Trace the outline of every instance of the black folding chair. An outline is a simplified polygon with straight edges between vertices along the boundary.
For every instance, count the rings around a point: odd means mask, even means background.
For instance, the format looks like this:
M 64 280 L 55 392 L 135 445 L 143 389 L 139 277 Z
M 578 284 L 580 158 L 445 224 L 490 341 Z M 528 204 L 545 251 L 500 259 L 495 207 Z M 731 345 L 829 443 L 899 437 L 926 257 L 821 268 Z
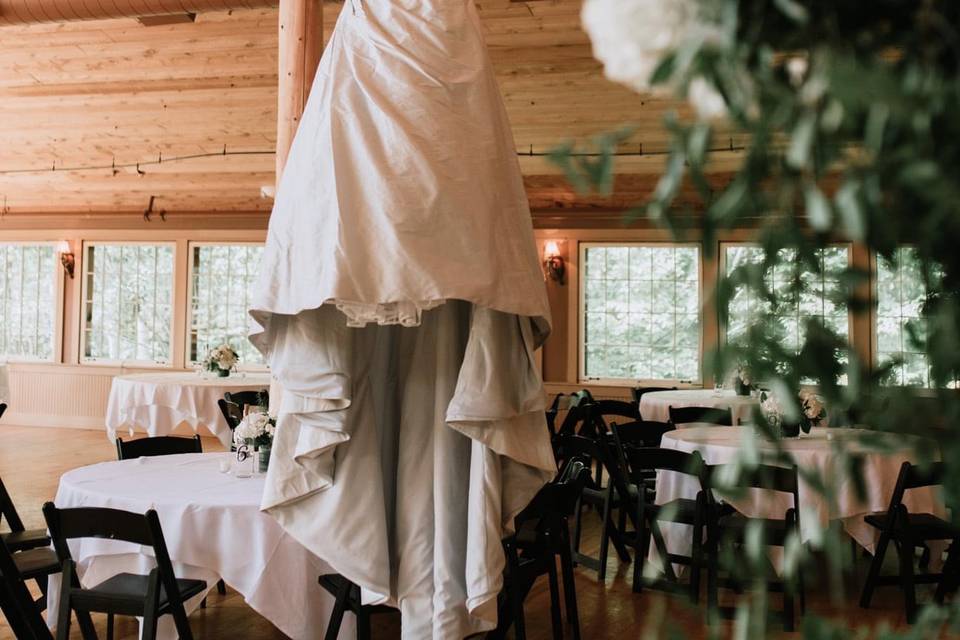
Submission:
M 884 513 L 871 514 L 865 517 L 865 522 L 880 530 L 880 536 L 861 596 L 860 606 L 868 609 L 876 586 L 899 585 L 903 591 L 906 616 L 911 623 L 915 620 L 917 608 L 915 584 L 939 584 L 934 597 L 937 604 L 942 604 L 946 591 L 955 587 L 958 565 L 957 553 L 960 548 L 960 528 L 930 513 L 910 513 L 902 501 L 907 490 L 942 485 L 944 473 L 943 463 L 934 463 L 927 467 L 920 467 L 905 461 L 901 467 L 888 510 Z M 940 573 L 914 573 L 914 552 L 917 547 L 925 547 L 928 541 L 949 540 L 951 544 L 950 557 Z M 899 574 L 895 576 L 881 576 L 881 569 L 888 546 L 891 540 L 897 549 L 899 560 Z
M 635 505 L 639 527 L 630 541 L 636 552 L 633 579 L 633 591 L 639 593 L 644 586 L 676 592 L 686 590 L 692 602 L 698 603 L 702 571 L 707 565 L 703 538 L 718 508 L 707 496 L 709 489 L 707 479 L 708 469 L 698 452 L 688 453 L 671 449 L 628 447 L 624 450 L 632 480 L 638 487 Z M 664 504 L 656 504 L 654 491 L 650 481 L 648 470 L 660 470 L 694 476 L 701 485 L 695 499 L 679 498 Z M 692 551 L 689 556 L 668 552 L 660 528 L 662 522 L 691 526 L 692 535 Z M 645 578 L 645 572 L 651 539 L 653 541 L 662 565 L 663 578 Z M 673 569 L 673 564 L 681 564 L 690 567 L 690 580 L 687 586 L 681 584 Z
M 4 542 L 0 542 L 0 577 L 3 581 L 0 585 L 0 606 L 9 625 L 18 639 L 40 640 L 50 640 L 51 635 L 40 613 L 46 608 L 46 593 L 47 577 L 60 571 L 60 564 L 55 553 L 50 548 L 36 548 L 13 553 Z M 36 580 L 43 595 L 35 602 L 26 585 L 26 580 Z
M 226 392 L 223 399 L 218 400 L 218 406 L 226 422 L 231 431 L 235 430 L 242 420 L 245 414 L 246 407 L 253 406 L 269 406 L 269 391 L 265 389 L 258 391 Z
M 158 456 L 191 453 L 202 453 L 202 444 L 199 434 L 189 438 L 168 436 L 149 437 L 126 441 L 121 438 L 117 438 L 116 445 L 119 460 L 125 460 L 148 456 Z
M 718 557 L 721 544 L 731 548 L 744 545 L 747 530 L 751 527 L 759 527 L 762 532 L 762 539 L 765 546 L 785 547 L 789 539 L 793 537 L 800 542 L 799 493 L 799 482 L 796 465 L 789 468 L 765 465 L 759 465 L 752 469 L 740 469 L 736 479 L 723 490 L 741 493 L 754 489 L 789 494 L 793 505 L 786 509 L 783 518 L 752 518 L 736 512 L 721 516 L 709 527 L 714 530 L 708 533 L 708 602 L 710 613 L 718 612 L 727 617 L 735 616 L 735 608 L 718 608 L 719 588 L 731 588 L 742 591 L 746 585 L 739 578 L 741 566 L 729 566 L 728 577 L 721 579 L 719 575 Z M 799 594 L 799 607 L 801 615 L 805 612 L 805 593 L 802 567 L 798 567 L 795 581 L 780 577 L 773 571 L 765 580 L 767 591 L 783 593 L 783 611 L 772 613 L 782 618 L 785 631 L 793 631 L 795 627 L 794 597 Z M 709 469 L 711 478 L 717 478 L 720 467 L 714 466 Z M 743 554 L 734 554 L 731 558 L 741 559 Z M 707 491 L 707 498 L 712 500 L 712 495 Z
M 156 636 L 158 620 L 162 615 L 172 614 L 180 639 L 192 640 L 192 634 L 184 605 L 186 600 L 204 592 L 207 587 L 206 581 L 176 578 L 165 542 L 157 513 L 152 509 L 143 514 L 105 508 L 82 508 L 60 509 L 49 502 L 42 507 L 57 554 L 62 564 L 62 578 L 57 625 L 57 640 L 69 639 L 72 610 L 76 613 L 84 638 L 95 638 L 90 612 L 106 613 L 108 617 L 108 640 L 113 638 L 113 619 L 115 615 L 143 617 L 143 640 L 153 640 Z M 68 540 L 77 538 L 106 538 L 124 541 L 152 548 L 157 566 L 147 575 L 120 573 L 90 588 L 80 586 L 75 563 L 70 555 Z
M 669 406 L 669 412 L 670 422 L 678 427 L 685 424 L 698 423 L 703 423 L 724 426 L 733 426 L 732 413 L 729 408 L 701 407 L 677 407 Z
M 168 436 L 148 437 L 127 441 L 117 438 L 116 443 L 119 460 L 125 460 L 146 457 L 173 455 L 188 453 L 202 453 L 202 443 L 199 434 L 189 438 Z M 216 586 L 219 595 L 226 595 L 226 586 L 223 580 L 219 580 Z M 203 600 L 202 607 L 206 608 L 206 600 Z
M 11 552 L 19 551 L 41 547 L 47 547 L 50 543 L 50 539 L 45 529 L 26 530 L 13 502 L 1 479 L 0 480 L 0 513 L 10 531 L 0 534 L 0 538 L 7 546 Z
M 557 479 L 543 487 L 534 497 L 526 508 L 517 515 L 514 521 L 515 533 L 503 540 L 507 563 L 503 590 L 500 598 L 497 628 L 487 636 L 489 640 L 499 640 L 505 637 L 506 631 L 513 625 L 516 640 L 526 640 L 526 631 L 523 602 L 538 578 L 546 574 L 549 580 L 553 639 L 563 639 L 563 617 L 561 609 L 560 581 L 562 579 L 567 618 L 574 640 L 580 640 L 580 632 L 568 521 L 575 510 L 580 494 L 590 479 L 589 468 L 585 461 L 575 458 L 567 462 Z M 560 580 L 557 575 L 557 561 L 559 557 L 561 570 Z
M 319 577 L 319 585 L 336 598 L 324 638 L 328 640 L 337 640 L 341 628 L 343 617 L 346 611 L 354 613 L 356 617 L 357 640 L 371 640 L 371 627 L 370 620 L 372 615 L 394 611 L 395 609 L 386 605 L 362 605 L 360 587 L 340 574 L 326 574 Z
M 621 531 L 613 520 L 612 511 L 617 508 L 625 501 L 629 502 L 630 491 L 628 482 L 622 472 L 622 467 L 605 438 L 598 441 L 579 435 L 566 435 L 560 437 L 560 446 L 561 458 L 565 462 L 575 459 L 579 459 L 587 464 L 607 469 L 609 479 L 606 486 L 599 485 L 593 477 L 583 490 L 574 515 L 573 553 L 574 561 L 598 572 L 598 579 L 602 581 L 605 577 L 608 557 L 609 545 L 612 542 L 622 562 L 630 562 L 630 556 Z M 602 519 L 599 555 L 595 558 L 581 553 L 582 511 L 583 504 L 596 509 Z M 629 517 L 633 519 L 634 515 L 630 512 Z

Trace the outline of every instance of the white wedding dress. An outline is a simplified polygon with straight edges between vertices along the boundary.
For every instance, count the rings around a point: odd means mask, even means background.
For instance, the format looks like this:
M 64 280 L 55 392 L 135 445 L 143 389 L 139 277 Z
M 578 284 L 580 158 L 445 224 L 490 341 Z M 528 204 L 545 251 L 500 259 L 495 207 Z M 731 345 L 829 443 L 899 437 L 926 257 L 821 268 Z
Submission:
M 400 607 L 404 640 L 457 639 L 494 627 L 504 562 L 500 541 L 515 515 L 555 470 L 544 418 L 545 396 L 533 353 L 549 332 L 549 310 L 512 136 L 472 3 L 468 0 L 348 0 L 325 51 L 278 192 L 252 308 L 252 340 L 265 355 L 284 391 L 263 505 L 290 534 L 363 589 L 365 601 Z

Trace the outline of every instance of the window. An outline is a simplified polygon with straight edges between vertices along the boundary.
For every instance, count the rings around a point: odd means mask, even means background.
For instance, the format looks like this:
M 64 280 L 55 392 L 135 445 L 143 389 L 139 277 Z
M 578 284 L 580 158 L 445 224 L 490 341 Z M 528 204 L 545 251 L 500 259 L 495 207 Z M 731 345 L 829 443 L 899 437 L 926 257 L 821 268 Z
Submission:
M 192 263 L 190 332 L 188 357 L 190 362 L 202 360 L 211 349 L 224 343 L 229 343 L 239 355 L 241 364 L 263 364 L 262 354 L 248 341 L 248 312 L 251 288 L 255 283 L 264 246 L 253 244 L 241 244 L 217 245 L 197 244 L 191 246 Z
M 108 243 L 87 243 L 85 247 L 84 274 L 84 335 L 83 356 L 85 361 L 119 361 L 152 362 L 166 364 L 171 363 L 172 306 L 174 275 L 174 248 L 172 244 Z
M 915 332 L 918 338 L 923 338 L 922 309 L 927 293 L 922 266 L 915 250 L 910 248 L 901 248 L 896 253 L 892 262 L 881 258 L 877 259 L 877 315 L 876 324 L 877 358 L 879 364 L 887 364 L 894 359 L 901 361 L 893 365 L 892 376 L 887 382 L 896 385 L 931 387 L 927 357 L 911 338 L 911 331 Z
M 805 328 L 809 319 L 814 318 L 820 321 L 843 339 L 849 339 L 849 313 L 841 292 L 839 276 L 849 263 L 849 248 L 845 246 L 833 246 L 819 251 L 820 268 L 815 271 L 807 269 L 800 273 L 801 288 L 798 295 L 793 289 L 793 270 L 794 252 L 785 249 L 781 256 L 781 265 L 774 265 L 764 276 L 767 286 L 777 297 L 775 304 L 759 298 L 756 291 L 746 287 L 739 288 L 730 299 L 726 337 L 729 342 L 743 338 L 749 327 L 756 323 L 760 314 L 773 314 L 782 333 L 782 344 L 785 349 L 798 351 L 804 340 Z M 725 272 L 729 276 L 737 267 L 763 264 L 764 252 L 760 247 L 745 245 L 724 245 Z
M 0 243 L 0 358 L 52 361 L 54 356 L 54 347 L 57 276 L 54 244 L 42 244 Z
M 581 379 L 699 381 L 701 332 L 700 303 L 700 259 L 698 246 L 657 243 L 605 244 L 581 243 L 581 332 L 580 347 Z

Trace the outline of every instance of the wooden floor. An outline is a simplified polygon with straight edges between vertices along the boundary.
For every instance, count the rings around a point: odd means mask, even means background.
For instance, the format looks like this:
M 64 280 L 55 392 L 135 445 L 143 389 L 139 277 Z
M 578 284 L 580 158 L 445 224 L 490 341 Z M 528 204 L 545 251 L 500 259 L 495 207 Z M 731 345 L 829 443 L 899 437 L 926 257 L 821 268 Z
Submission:
M 688 605 L 682 597 L 646 591 L 640 596 L 630 591 L 630 565 L 619 566 L 613 553 L 606 583 L 599 583 L 594 572 L 578 568 L 576 578 L 583 639 L 588 640 L 674 637 L 683 638 L 706 638 L 707 634 L 701 611 Z M 102 431 L 61 429 L 0 427 L 0 473 L 28 528 L 44 526 L 40 506 L 54 497 L 60 475 L 69 469 L 115 458 L 115 450 Z M 829 586 L 812 580 L 809 588 L 808 612 L 848 623 L 851 627 L 859 625 L 902 627 L 904 623 L 898 590 L 886 588 L 878 590 L 874 606 L 868 613 L 855 606 L 866 563 L 861 557 L 857 574 L 844 585 L 843 593 L 831 593 Z M 196 638 L 272 640 L 286 637 L 248 607 L 236 592 L 229 590 L 226 597 L 211 593 L 207 609 L 196 611 L 190 618 Z M 540 580 L 527 601 L 528 636 L 530 640 L 547 640 L 551 638 L 546 580 Z M 381 640 L 399 638 L 399 616 L 385 615 L 374 619 L 374 639 Z M 135 621 L 118 619 L 117 638 L 135 638 L 137 630 Z M 597 519 L 588 514 L 591 525 L 585 537 L 585 550 L 595 552 L 597 535 L 592 523 Z M 204 441 L 205 451 L 222 449 L 220 443 L 211 438 Z M 5 623 L 0 622 L 0 640 L 14 637 Z M 725 624 L 722 635 L 732 636 L 731 625 Z

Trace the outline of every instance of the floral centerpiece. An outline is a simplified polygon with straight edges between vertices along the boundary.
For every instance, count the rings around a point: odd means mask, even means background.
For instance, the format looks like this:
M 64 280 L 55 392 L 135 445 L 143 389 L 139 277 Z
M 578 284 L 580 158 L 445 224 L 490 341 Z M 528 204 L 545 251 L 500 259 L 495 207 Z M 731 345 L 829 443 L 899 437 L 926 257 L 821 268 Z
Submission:
M 221 377 L 229 376 L 231 369 L 237 365 L 239 361 L 238 355 L 230 345 L 225 343 L 210 350 L 202 364 L 204 369 L 214 373 Z
M 751 372 L 748 366 L 744 362 L 737 365 L 734 381 L 734 388 L 737 395 L 742 396 L 749 396 L 751 391 L 753 388 L 753 382 Z
M 820 426 L 827 416 L 826 408 L 823 399 L 819 396 L 808 390 L 802 390 L 799 395 L 802 413 L 801 422 L 801 427 L 805 433 L 809 433 L 812 427 Z
M 276 428 L 276 418 L 263 410 L 256 410 L 249 413 L 244 417 L 234 431 L 234 442 L 239 449 L 243 446 L 250 447 L 259 452 L 259 472 L 266 472 L 269 462 L 273 439 Z
M 801 431 L 806 434 L 810 433 L 812 428 L 821 424 L 826 417 L 826 409 L 821 397 L 808 390 L 802 390 L 798 395 L 800 410 L 799 420 L 789 418 L 776 394 L 764 391 L 761 395 L 760 409 L 767 423 L 782 437 L 799 437 Z

